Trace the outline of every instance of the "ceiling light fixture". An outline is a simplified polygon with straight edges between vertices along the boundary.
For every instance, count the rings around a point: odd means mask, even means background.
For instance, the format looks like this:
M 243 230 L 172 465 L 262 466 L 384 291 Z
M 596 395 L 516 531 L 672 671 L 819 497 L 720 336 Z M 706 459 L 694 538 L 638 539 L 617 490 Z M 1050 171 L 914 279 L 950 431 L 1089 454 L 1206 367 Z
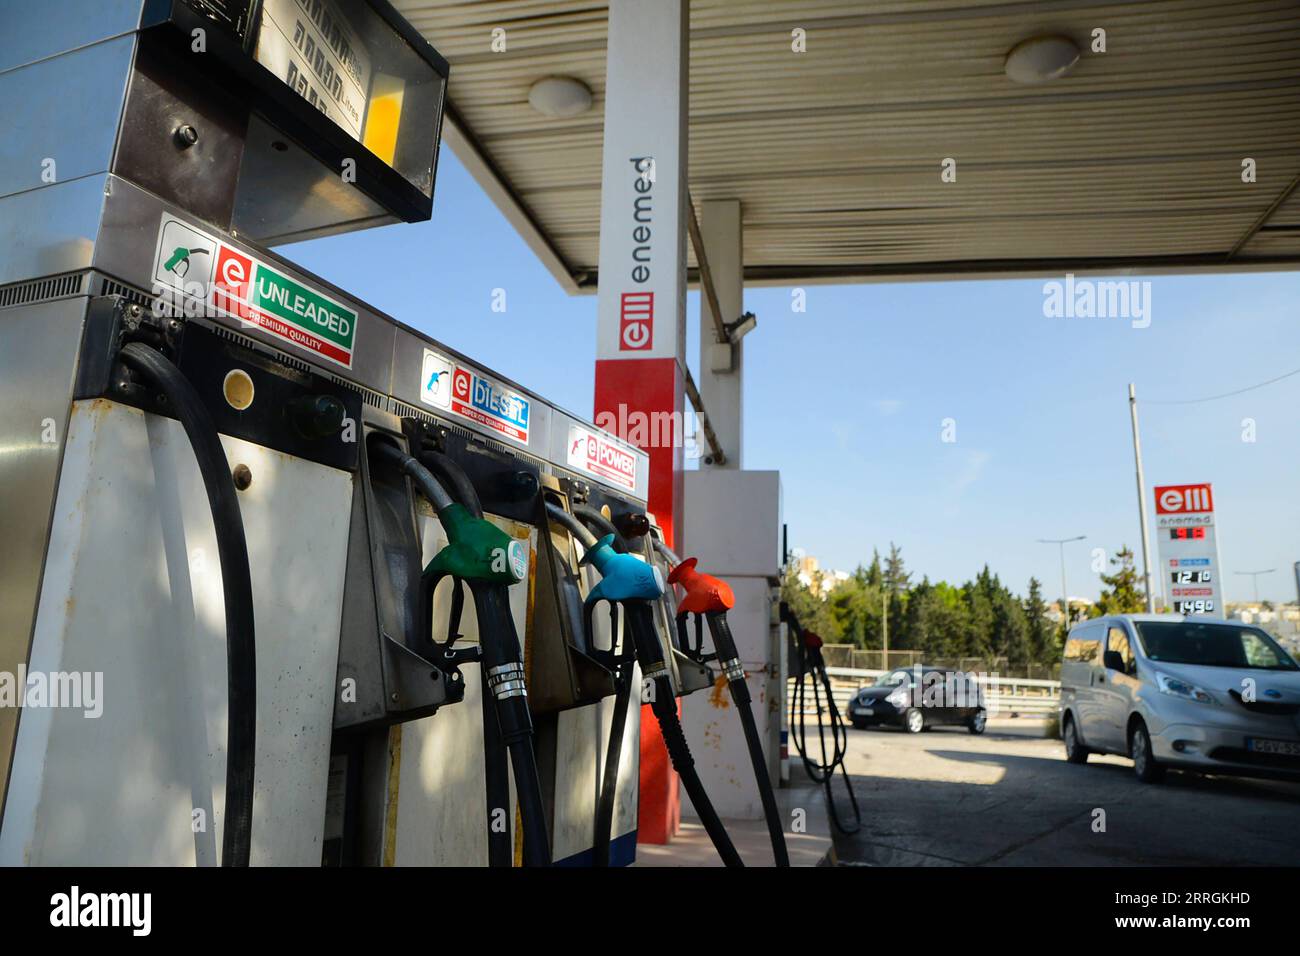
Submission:
M 577 116 L 590 109 L 593 101 L 591 90 L 581 81 L 571 77 L 554 76 L 539 80 L 531 86 L 528 97 L 530 105 L 539 113 L 549 118 L 569 118 Z
M 1007 77 L 1015 82 L 1023 84 L 1041 84 L 1063 77 L 1075 66 L 1080 56 L 1080 48 L 1071 38 L 1061 35 L 1034 36 L 1017 44 L 1007 55 L 1004 66 Z

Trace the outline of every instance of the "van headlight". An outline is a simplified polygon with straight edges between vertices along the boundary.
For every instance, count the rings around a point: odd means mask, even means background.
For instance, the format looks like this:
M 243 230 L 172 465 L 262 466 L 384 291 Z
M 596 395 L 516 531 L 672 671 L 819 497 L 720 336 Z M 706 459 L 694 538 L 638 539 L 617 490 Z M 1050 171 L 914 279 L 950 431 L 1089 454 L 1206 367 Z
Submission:
M 1215 698 L 1202 688 L 1175 677 L 1157 671 L 1156 676 L 1157 685 L 1160 692 L 1172 696 L 1204 703 L 1212 704 L 1216 703 Z

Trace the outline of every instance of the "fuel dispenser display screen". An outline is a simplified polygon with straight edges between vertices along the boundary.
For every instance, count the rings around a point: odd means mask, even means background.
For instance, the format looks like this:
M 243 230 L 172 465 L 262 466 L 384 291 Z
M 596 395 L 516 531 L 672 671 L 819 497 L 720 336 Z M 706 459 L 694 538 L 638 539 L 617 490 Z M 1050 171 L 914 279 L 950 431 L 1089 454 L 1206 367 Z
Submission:
M 170 43 L 179 69 L 198 68 L 277 131 L 278 150 L 290 139 L 321 163 L 323 174 L 338 178 L 341 169 L 353 173 L 352 181 L 393 215 L 408 222 L 427 219 L 431 213 L 436 161 L 449 67 L 445 59 L 384 0 L 148 0 L 142 27 L 172 26 Z M 202 61 L 191 58 L 201 36 Z
M 443 79 L 367 4 L 337 0 L 263 0 L 253 29 L 255 59 L 323 115 L 427 195 L 432 195 L 434 130 L 423 123 L 422 134 L 409 143 L 402 133 L 415 133 L 417 124 L 409 121 L 403 129 L 403 116 L 435 116 L 442 102 Z

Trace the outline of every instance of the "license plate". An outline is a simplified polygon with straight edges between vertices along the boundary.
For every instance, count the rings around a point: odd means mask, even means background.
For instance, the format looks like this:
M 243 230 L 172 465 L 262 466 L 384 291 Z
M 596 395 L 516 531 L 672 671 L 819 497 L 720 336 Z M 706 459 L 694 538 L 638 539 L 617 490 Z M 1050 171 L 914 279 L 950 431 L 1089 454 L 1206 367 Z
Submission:
M 1254 738 L 1247 738 L 1247 749 L 1256 753 L 1274 754 L 1300 757 L 1300 742 Z
M 864 716 L 870 716 L 874 715 L 874 710 L 871 708 L 863 708 L 858 712 Z

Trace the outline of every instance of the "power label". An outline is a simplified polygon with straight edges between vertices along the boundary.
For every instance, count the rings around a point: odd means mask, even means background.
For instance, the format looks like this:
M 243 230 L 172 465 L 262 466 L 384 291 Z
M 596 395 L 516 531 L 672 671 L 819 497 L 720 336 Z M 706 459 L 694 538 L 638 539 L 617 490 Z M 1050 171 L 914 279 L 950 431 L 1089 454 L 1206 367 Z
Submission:
M 432 350 L 425 349 L 422 363 L 420 397 L 424 403 L 481 425 L 522 445 L 527 445 L 530 425 L 531 401 L 503 384 Z
M 637 463 L 635 455 L 604 437 L 577 425 L 571 425 L 568 434 L 567 462 L 571 468 L 584 472 L 602 480 L 633 491 L 636 487 Z
M 169 300 L 188 314 L 195 305 L 203 307 L 205 316 L 226 315 L 347 368 L 351 368 L 357 334 L 357 313 L 328 295 L 301 282 L 277 268 L 165 213 L 158 234 L 154 271 L 154 295 Z

